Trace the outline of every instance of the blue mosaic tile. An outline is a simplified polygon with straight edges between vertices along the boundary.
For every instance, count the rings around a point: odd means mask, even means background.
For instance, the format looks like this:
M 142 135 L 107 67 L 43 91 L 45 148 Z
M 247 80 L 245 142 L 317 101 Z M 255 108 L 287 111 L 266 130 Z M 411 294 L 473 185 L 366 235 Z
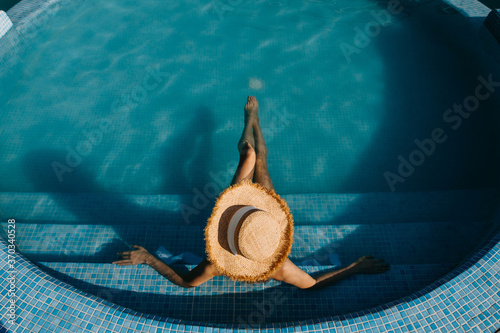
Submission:
M 288 203 L 293 214 L 296 225 L 355 224 L 385 224 L 394 222 L 401 223 L 417 223 L 425 221 L 442 222 L 469 222 L 473 220 L 484 221 L 492 215 L 494 207 L 494 189 L 430 192 L 404 192 L 394 195 L 386 193 L 336 194 L 327 193 L 315 194 L 288 194 L 282 196 Z M 110 220 L 119 221 L 123 224 L 132 224 L 139 219 L 147 220 L 150 225 L 163 225 L 181 226 L 186 224 L 179 210 L 179 206 L 184 202 L 193 200 L 193 196 L 165 195 L 136 195 L 101 193 L 62 193 L 0 193 L 0 203 L 4 208 L 4 216 L 14 216 L 20 221 L 37 221 L 45 223 L 49 221 L 58 221 L 62 224 L 74 223 L 89 224 L 109 223 Z M 208 205 L 191 224 L 203 227 L 212 207 Z M 74 214 L 81 211 L 86 213 Z
M 376 314 L 380 313 L 370 314 L 366 314 L 361 317 L 357 316 L 353 317 L 349 316 L 345 326 L 338 322 L 342 326 L 337 326 L 337 323 L 333 323 L 335 328 L 345 327 L 345 331 L 356 331 L 360 329 L 365 330 L 379 326 L 388 327 L 395 332 L 402 331 L 400 327 L 407 327 L 409 322 L 404 320 L 408 317 L 401 315 L 401 312 L 394 312 L 392 308 L 388 308 L 381 322 L 375 322 L 373 321 L 365 322 L 363 318 L 370 318 L 372 321 Z M 118 319 L 116 311 L 113 316 L 107 316 L 101 311 L 105 311 L 106 307 L 104 304 L 95 307 L 93 319 L 89 320 L 84 320 L 85 316 L 80 316 L 86 313 L 91 313 L 90 308 L 84 304 L 92 304 L 93 301 L 88 299 L 78 305 L 79 311 L 77 318 L 74 322 L 87 328 L 92 327 L 94 324 L 101 325 L 106 321 L 119 319 L 115 322 L 121 327 L 131 325 L 132 321 L 127 322 L 127 311 L 121 312 Z M 43 293 L 43 297 L 39 297 L 38 300 L 52 305 L 58 297 L 56 292 L 54 296 L 48 296 L 53 294 L 51 284 L 45 283 L 37 285 L 41 288 L 37 289 Z M 445 327 L 447 323 L 445 320 L 431 322 L 427 323 L 428 316 L 427 314 L 420 318 L 420 322 L 415 322 L 410 325 L 415 325 L 416 328 L 424 327 L 427 329 L 436 330 L 441 326 Z M 44 312 L 40 313 L 42 322 L 36 321 L 38 327 L 43 328 L 46 326 L 50 328 L 54 323 L 52 319 L 59 315 L 57 308 L 64 309 L 64 305 L 60 307 L 56 305 L 52 314 L 54 317 L 50 317 L 48 313 Z M 444 310 L 441 310 L 440 302 L 434 300 L 441 300 L 440 293 L 432 298 L 427 299 L 426 302 L 430 302 L 428 309 L 436 308 L 445 315 Z M 316 325 L 324 327 L 315 321 L 308 320 L 296 327 L 308 330 L 314 330 Z M 466 314 L 461 316 L 477 325 L 481 325 L 481 320 L 486 319 L 486 316 L 479 316 L 471 317 Z M 410 301 L 400 308 L 412 309 L 416 310 L 415 301 Z M 466 322 L 462 322 L 461 328 L 470 328 L 470 325 Z M 500 234 L 497 238 L 496 252 L 498 252 L 500 247 L 497 242 L 500 240 Z M 461 308 L 471 312 L 472 307 L 464 306 Z M 103 321 L 99 323 L 96 318 L 100 318 Z M 179 329 L 181 326 L 170 327 Z M 454 318 L 449 322 L 456 322 Z M 422 326 L 422 319 L 425 324 Z M 71 319 L 72 314 L 68 314 Z M 126 319 L 123 322 L 121 318 Z M 383 324 L 385 320 L 387 324 Z M 471 290 L 472 295 L 474 290 Z

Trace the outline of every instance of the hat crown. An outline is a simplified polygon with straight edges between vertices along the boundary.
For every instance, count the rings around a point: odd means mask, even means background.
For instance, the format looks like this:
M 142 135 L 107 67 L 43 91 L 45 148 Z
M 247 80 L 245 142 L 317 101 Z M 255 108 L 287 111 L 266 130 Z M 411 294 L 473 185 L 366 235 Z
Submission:
M 207 258 L 217 269 L 220 273 L 238 281 L 256 282 L 267 281 L 270 277 L 285 261 L 291 250 L 293 239 L 293 219 L 286 202 L 282 199 L 272 190 L 263 187 L 259 184 L 247 180 L 231 186 L 222 192 L 217 201 L 205 229 L 205 234 Z M 260 236 L 271 237 L 269 242 L 257 239 L 255 245 L 245 237 L 245 228 L 249 232 L 254 223 L 259 224 L 252 220 L 260 215 L 259 211 L 268 212 L 261 215 L 262 226 L 269 229 L 256 228 Z M 279 243 L 273 254 L 266 260 L 261 260 L 272 252 L 274 247 L 266 245 L 261 246 L 260 243 L 273 243 L 272 238 L 279 239 Z M 260 253 L 256 250 L 268 249 Z M 245 220 L 248 216 L 252 217 L 247 221 Z M 243 231 L 239 234 L 243 226 Z
M 245 216 L 235 238 L 239 252 L 248 259 L 256 261 L 264 261 L 273 256 L 279 245 L 281 237 L 281 230 L 279 222 L 270 213 L 260 210 L 256 210 Z

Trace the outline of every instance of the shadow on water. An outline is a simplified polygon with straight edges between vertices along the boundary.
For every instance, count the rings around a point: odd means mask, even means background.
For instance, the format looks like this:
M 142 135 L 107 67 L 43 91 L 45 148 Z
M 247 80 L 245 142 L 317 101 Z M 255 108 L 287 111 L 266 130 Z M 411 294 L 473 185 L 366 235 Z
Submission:
M 416 148 L 414 140 L 428 138 L 435 127 L 442 127 L 449 139 L 444 143 L 436 146 L 435 152 L 403 183 L 396 186 L 396 192 L 491 188 L 498 187 L 496 151 L 496 123 L 493 112 L 498 108 L 499 98 L 493 97 L 483 102 L 478 111 L 463 121 L 458 130 L 452 130 L 442 121 L 443 113 L 455 103 L 462 103 L 465 98 L 474 93 L 478 83 L 478 76 L 493 73 L 494 81 L 499 81 L 500 75 L 497 64 L 487 57 L 474 45 L 464 42 L 467 38 L 477 38 L 475 30 L 470 26 L 464 27 L 464 21 L 469 20 L 457 11 L 445 11 L 449 5 L 441 1 L 432 1 L 423 5 L 432 7 L 424 10 L 408 7 L 408 18 L 399 22 L 404 29 L 397 27 L 384 30 L 367 46 L 379 49 L 384 66 L 385 112 L 376 133 L 339 190 L 340 193 L 356 192 L 360 183 L 369 192 L 390 191 L 384 176 L 385 171 L 397 172 L 398 152 L 406 158 Z M 399 238 L 390 242 L 397 244 L 398 264 L 428 264 L 447 263 L 456 264 L 473 250 L 483 234 L 489 230 L 491 223 L 481 223 L 481 232 L 477 230 L 475 220 L 459 222 L 470 224 L 457 233 L 460 227 L 439 231 L 449 233 L 449 238 L 458 237 L 455 247 L 444 248 L 442 244 L 433 244 L 431 235 L 403 235 L 405 239 L 425 248 L 425 252 L 444 254 L 447 260 L 438 263 L 433 256 L 416 256 Z M 368 247 L 377 248 L 381 255 L 388 250 L 388 245 L 373 237 L 372 230 L 368 225 L 362 225 L 335 244 L 331 243 L 304 258 L 325 257 L 337 248 L 348 249 L 352 253 L 339 256 L 342 262 L 347 265 L 346 257 L 379 254 L 359 252 Z M 487 210 L 477 215 L 490 221 L 498 206 L 498 198 L 494 197 L 480 198 Z M 360 199 L 351 203 L 344 214 L 349 217 L 349 212 L 368 208 L 378 211 L 380 207 L 371 207 Z M 444 267 L 426 272 L 431 281 L 438 279 L 450 269 Z M 414 290 L 409 289 L 408 294 L 416 291 L 425 286 L 414 285 Z M 370 247 L 360 243 L 360 240 L 372 243 Z M 458 246 L 461 250 L 458 258 L 455 250 Z M 467 228 L 478 232 L 467 234 Z M 395 220 L 385 223 L 398 223 L 403 222 Z M 416 40 L 425 42 L 420 45 Z M 405 212 L 401 211 L 402 219 Z
M 355 191 L 362 183 L 367 192 L 392 191 L 384 175 L 387 170 L 398 175 L 398 154 L 408 160 L 411 152 L 416 149 L 415 139 L 422 140 L 430 137 L 432 129 L 440 127 L 449 138 L 443 143 L 437 145 L 434 152 L 408 177 L 394 185 L 395 191 L 442 190 L 491 187 L 493 182 L 498 183 L 495 164 L 491 162 L 491 153 L 495 148 L 495 142 L 491 140 L 495 132 L 495 123 L 491 121 L 492 113 L 498 105 L 498 99 L 491 98 L 481 103 L 480 108 L 469 118 L 463 120 L 460 127 L 454 130 L 449 126 L 455 124 L 443 122 L 443 113 L 455 103 L 462 103 L 466 97 L 474 93 L 480 74 L 484 77 L 494 71 L 494 77 L 500 77 L 497 67 L 472 41 L 477 39 L 477 32 L 460 13 L 441 1 L 431 1 L 418 5 L 402 0 L 403 12 L 391 17 L 396 21 L 387 27 L 382 27 L 379 35 L 372 38 L 367 48 L 376 48 L 381 55 L 384 69 L 385 114 L 364 152 L 338 191 L 342 193 Z M 356 66 L 357 54 L 353 54 L 351 66 Z M 367 17 L 367 23 L 372 17 Z
M 65 160 L 66 152 L 51 150 L 38 150 L 30 153 L 24 157 L 23 162 L 27 176 L 38 192 L 48 193 L 63 207 L 75 215 L 77 220 L 92 224 L 133 224 L 138 222 L 136 218 L 141 217 L 146 220 L 157 221 L 159 217 L 165 216 L 165 221 L 178 221 L 178 212 L 159 211 L 146 207 L 135 205 L 128 199 L 126 195 L 105 193 L 105 189 L 95 181 L 95 177 L 87 171 L 83 165 L 74 168 L 72 173 L 66 174 L 63 182 L 59 182 L 55 176 L 51 165 L 53 161 Z
M 443 143 L 437 144 L 434 152 L 403 182 L 395 184 L 395 192 L 430 191 L 465 189 L 498 188 L 499 175 L 496 171 L 499 163 L 496 154 L 496 123 L 494 112 L 498 107 L 500 100 L 492 94 L 490 99 L 481 102 L 480 108 L 467 119 L 463 119 L 460 126 L 455 130 L 450 128 L 450 124 L 443 121 L 443 113 L 455 103 L 462 103 L 467 96 L 473 95 L 479 83 L 478 76 L 487 77 L 491 72 L 495 81 L 499 81 L 500 71 L 497 64 L 478 48 L 477 32 L 469 22 L 485 19 L 466 17 L 443 1 L 424 1 L 421 5 L 401 0 L 404 9 L 400 19 L 371 39 L 368 48 L 376 48 L 380 53 L 384 69 L 384 114 L 377 131 L 340 188 L 339 193 L 354 192 L 361 182 L 368 192 L 391 191 L 384 176 L 386 170 L 398 174 L 398 153 L 408 160 L 409 154 L 416 149 L 415 139 L 422 140 L 430 137 L 433 129 L 440 127 L 449 138 Z M 335 246 L 357 248 L 356 239 L 370 239 L 370 228 L 361 224 L 355 231 L 345 237 Z M 491 220 L 498 207 L 498 196 L 480 198 L 487 210 L 477 215 L 486 220 Z M 481 238 L 477 234 L 471 239 L 465 234 L 460 242 L 463 246 L 462 257 L 476 246 L 474 242 Z M 361 199 L 353 202 L 348 208 L 346 214 L 367 207 Z M 453 251 L 431 243 L 425 245 L 442 253 Z M 402 262 L 405 255 L 412 255 L 403 247 L 400 253 Z M 420 263 L 425 264 L 433 260 L 429 257 L 420 257 Z M 475 219 L 459 223 L 469 223 L 472 231 Z M 356 66 L 355 53 L 350 66 Z M 454 229 L 449 229 L 450 237 L 454 236 Z M 443 207 L 444 212 L 454 207 Z M 328 246 L 317 252 L 324 253 Z M 400 221 L 387 221 L 387 223 L 400 223 Z
M 404 28 L 385 29 L 371 41 L 370 47 L 377 47 L 384 65 L 385 113 L 376 132 L 362 155 L 339 189 L 340 193 L 356 192 L 360 183 L 370 192 L 391 191 L 383 175 L 387 170 L 397 174 L 398 152 L 406 158 L 416 147 L 414 140 L 428 138 L 435 127 L 443 128 L 448 136 L 447 142 L 436 145 L 436 151 L 404 182 L 396 184 L 396 192 L 491 188 L 497 188 L 499 179 L 495 137 L 497 122 L 494 117 L 494 112 L 498 107 L 499 99 L 494 97 L 482 102 L 478 111 L 463 121 L 456 131 L 443 122 L 443 113 L 455 103 L 462 103 L 465 97 L 473 94 L 479 83 L 478 75 L 485 77 L 492 72 L 495 81 L 499 82 L 500 74 L 497 64 L 487 57 L 474 45 L 470 47 L 464 39 L 477 37 L 472 25 L 466 27 L 471 30 L 464 33 L 464 21 L 469 20 L 457 11 L 443 12 L 449 5 L 441 1 L 432 1 L 426 4 L 432 9 L 422 10 L 408 8 L 408 15 L 414 19 L 399 22 Z M 359 252 L 363 247 L 358 240 L 363 239 L 383 247 L 387 246 L 372 237 L 369 226 L 360 225 L 357 229 L 343 238 L 335 247 L 348 248 Z M 482 235 L 470 237 L 462 232 L 461 239 L 457 241 L 462 257 L 455 264 L 474 249 Z M 480 198 L 489 204 L 482 216 L 488 221 L 492 218 L 498 206 L 498 197 Z M 425 246 L 421 242 L 427 236 L 419 240 L 422 245 L 439 253 L 455 253 L 453 248 L 445 248 L 441 245 L 426 241 Z M 362 200 L 353 201 L 344 214 L 368 207 Z M 330 244 L 306 257 L 324 256 L 332 252 Z M 401 243 L 400 259 L 403 264 L 406 256 L 415 255 Z M 435 281 L 448 271 L 428 272 Z M 419 264 L 434 263 L 432 257 L 419 257 Z M 449 237 L 455 237 L 455 229 L 448 229 Z M 419 37 L 425 44 L 415 43 L 415 36 Z M 475 227 L 475 221 L 468 221 L 472 231 Z M 483 229 L 483 234 L 490 229 L 487 224 Z M 374 253 L 358 253 L 359 256 Z M 387 223 L 397 223 L 400 221 L 387 221 Z M 416 292 L 419 288 L 408 292 Z M 436 12 L 440 19 L 436 19 Z
M 493 72 L 493 78 L 500 78 L 498 67 L 473 41 L 477 33 L 469 21 L 485 20 L 482 18 L 468 18 L 441 1 L 425 1 L 421 6 L 402 1 L 405 10 L 401 14 L 401 20 L 382 30 L 379 35 L 373 38 L 367 48 L 376 48 L 381 55 L 384 71 L 384 114 L 377 131 L 340 188 L 339 193 L 354 192 L 362 183 L 367 192 L 391 191 L 384 174 L 387 170 L 397 175 L 399 153 L 408 161 L 411 152 L 418 148 L 414 141 L 430 138 L 432 130 L 439 127 L 443 129 L 448 138 L 444 143 L 436 144 L 435 151 L 402 183 L 395 183 L 395 197 L 398 192 L 453 190 L 458 189 L 497 188 L 499 177 L 497 173 L 496 142 L 494 111 L 498 108 L 499 99 L 493 96 L 481 104 L 478 110 L 467 119 L 463 119 L 460 127 L 454 130 L 443 119 L 443 113 L 455 103 L 462 103 L 467 96 L 474 94 L 479 75 L 486 77 Z M 456 244 L 461 247 L 460 256 L 439 244 L 428 242 L 422 248 L 439 253 L 446 253 L 457 262 L 471 251 L 488 227 L 483 223 L 475 227 L 475 221 L 491 220 L 498 207 L 498 196 L 480 193 L 481 198 L 471 198 L 471 202 L 477 199 L 485 210 L 457 220 L 457 229 L 448 230 L 450 237 L 460 237 Z M 362 239 L 375 243 L 368 226 L 360 225 L 356 230 L 342 239 L 336 247 L 358 249 L 367 247 L 357 245 L 357 240 Z M 349 216 L 349 211 L 358 211 L 367 207 L 377 212 L 382 208 L 372 207 L 360 197 L 347 208 L 345 215 Z M 450 202 L 447 206 L 440 207 L 439 215 L 455 216 L 456 203 Z M 404 256 L 412 256 L 411 248 L 403 246 L 397 251 L 400 263 L 409 262 Z M 433 262 L 433 256 L 418 256 L 418 262 L 424 264 Z M 387 220 L 387 223 L 402 223 L 407 213 L 401 208 L 401 220 Z M 358 255 L 385 253 L 387 249 L 381 244 L 381 249 L 370 253 L 358 253 Z M 470 237 L 461 230 L 467 222 L 471 228 Z M 412 235 L 410 241 L 421 241 L 425 236 Z M 324 254 L 330 245 L 310 256 Z M 404 203 L 419 208 L 420 202 Z M 355 53 L 350 66 L 356 66 Z M 405 235 L 390 243 L 396 243 Z M 430 223 L 435 221 L 421 220 Z
M 170 193 L 177 194 L 182 193 L 193 194 L 193 188 L 202 188 L 209 181 L 208 172 L 209 168 L 208 164 L 212 156 L 212 137 L 215 126 L 212 110 L 202 105 L 193 112 L 186 110 L 186 114 L 192 113 L 190 122 L 186 125 L 184 130 L 177 130 L 175 136 L 170 140 L 173 144 L 166 145 L 163 152 L 160 160 L 160 164 L 165 172 L 164 174 L 165 180 L 162 193 Z
M 394 184 L 395 192 L 432 191 L 463 189 L 497 188 L 499 179 L 495 137 L 497 123 L 495 115 L 500 99 L 491 93 L 491 98 L 481 102 L 479 109 L 471 114 L 470 118 L 464 119 L 456 130 L 443 120 L 443 113 L 455 103 L 461 104 L 467 96 L 473 95 L 479 83 L 478 76 L 486 77 L 492 72 L 494 81 L 499 81 L 500 75 L 497 64 L 480 49 L 477 32 L 470 22 L 480 20 L 484 22 L 484 18 L 468 18 L 442 1 L 424 2 L 422 6 L 402 1 L 407 19 L 396 22 L 396 26 L 382 29 L 381 33 L 373 38 L 369 47 L 377 47 L 384 65 L 385 105 L 385 114 L 376 133 L 372 137 L 370 143 L 341 187 L 339 192 L 350 192 L 361 183 L 366 184 L 367 192 L 379 192 L 383 189 L 390 193 L 390 188 L 383 174 L 387 171 L 398 174 L 398 153 L 409 161 L 409 154 L 418 148 L 414 141 L 430 138 L 433 129 L 442 128 L 448 139 L 440 144 L 436 143 L 434 152 L 401 183 Z M 491 196 L 486 194 L 479 198 L 485 210 L 472 219 L 458 223 L 469 223 L 471 230 L 475 230 L 475 221 L 492 219 L 498 207 L 498 192 L 492 191 Z M 344 238 L 340 246 L 351 245 L 355 239 L 369 238 L 369 228 L 363 225 Z M 462 256 L 467 255 L 476 245 L 477 240 L 481 238 L 477 231 L 472 238 L 461 232 Z M 356 211 L 365 206 L 364 202 L 357 200 L 347 210 Z M 452 210 L 458 208 L 451 205 L 442 208 L 444 214 L 455 215 Z M 446 253 L 440 244 L 429 243 L 425 246 Z M 433 262 L 431 257 L 421 257 L 421 263 Z M 403 247 L 400 252 L 402 260 L 407 252 Z M 455 236 L 455 229 L 450 229 L 450 237 Z M 397 223 L 401 221 L 387 221 L 387 223 Z M 482 226 L 484 233 L 489 229 Z M 422 203 L 414 202 L 415 207 Z M 401 211 L 402 219 L 405 212 Z
M 64 174 L 64 182 L 59 182 L 52 168 L 52 161 L 65 161 L 67 152 L 54 150 L 39 150 L 28 153 L 23 159 L 25 173 L 37 192 L 48 193 L 57 204 L 74 215 L 74 221 L 30 221 L 38 223 L 85 224 L 100 226 L 112 226 L 117 237 L 107 243 L 100 245 L 96 253 L 75 256 L 64 254 L 63 248 L 59 254 L 35 256 L 37 260 L 108 262 L 116 259 L 116 251 L 127 250 L 127 244 L 139 244 L 148 249 L 156 249 L 162 244 L 174 254 L 192 250 L 196 255 L 203 256 L 203 233 L 198 233 L 200 246 L 183 250 L 177 245 L 172 249 L 167 245 L 176 241 L 175 234 L 161 233 L 158 229 L 169 226 L 186 227 L 188 224 L 178 208 L 182 205 L 193 208 L 192 195 L 174 195 L 169 207 L 163 209 L 158 203 L 158 197 L 152 196 L 152 205 L 141 205 L 133 201 L 134 197 L 119 193 L 107 193 L 103 187 L 86 168 L 84 163 L 74 168 L 72 172 Z M 208 163 L 211 153 L 211 135 L 214 129 L 212 110 L 202 106 L 190 112 L 192 116 L 188 126 L 190 130 L 175 137 L 165 145 L 164 154 L 160 162 L 166 179 L 164 188 L 175 189 L 180 193 L 185 192 L 192 193 L 192 188 L 202 188 L 207 181 Z M 203 228 L 212 206 L 210 202 L 204 209 L 197 210 L 198 214 L 192 215 L 189 221 L 193 231 Z M 89 239 L 89 244 L 95 240 Z

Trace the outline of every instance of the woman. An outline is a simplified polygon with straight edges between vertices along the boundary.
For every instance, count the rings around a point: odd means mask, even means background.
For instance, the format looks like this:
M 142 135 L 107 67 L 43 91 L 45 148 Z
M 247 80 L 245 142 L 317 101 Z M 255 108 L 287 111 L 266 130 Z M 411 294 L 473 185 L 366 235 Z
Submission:
M 205 229 L 207 259 L 205 259 L 185 276 L 179 275 L 167 265 L 140 246 L 134 245 L 135 251 L 127 251 L 119 253 L 122 259 L 113 263 L 119 265 L 128 265 L 147 264 L 176 285 L 187 288 L 196 287 L 216 276 L 225 275 L 236 281 L 255 282 L 262 282 L 272 279 L 285 282 L 303 289 L 318 289 L 334 283 L 351 275 L 359 273 L 381 273 L 387 271 L 390 266 L 382 260 L 376 259 L 370 256 L 364 256 L 345 268 L 331 272 L 323 273 L 314 278 L 299 268 L 288 259 L 293 239 L 293 220 L 286 202 L 276 194 L 267 167 L 267 150 L 259 123 L 257 99 L 250 95 L 244 108 L 245 127 L 238 143 L 240 160 L 231 184 L 219 197 Z

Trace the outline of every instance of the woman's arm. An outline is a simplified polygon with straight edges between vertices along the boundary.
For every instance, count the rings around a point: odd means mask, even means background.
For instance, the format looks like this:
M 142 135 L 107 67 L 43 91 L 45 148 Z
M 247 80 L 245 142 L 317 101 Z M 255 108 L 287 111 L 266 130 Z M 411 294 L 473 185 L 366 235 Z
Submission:
M 316 278 L 316 282 L 313 286 L 307 289 L 314 290 L 320 289 L 333 284 L 337 282 L 350 276 L 360 272 L 358 266 L 357 268 L 354 263 L 346 267 L 335 271 L 325 273 L 321 275 Z
M 138 250 L 118 253 L 124 259 L 112 263 L 120 266 L 129 265 L 146 264 L 153 268 L 160 274 L 176 285 L 186 288 L 189 288 L 197 286 L 209 280 L 215 276 L 219 275 L 214 265 L 212 265 L 209 261 L 205 259 L 185 276 L 181 276 L 173 270 L 166 264 L 151 254 L 144 248 L 137 245 L 132 245 Z
M 320 289 L 337 282 L 351 275 L 359 273 L 369 273 L 367 274 L 381 273 L 386 271 L 390 268 L 389 264 L 370 256 L 365 256 L 358 259 L 357 261 L 346 267 L 335 271 L 325 273 L 320 275 L 316 278 L 311 277 L 310 275 L 299 268 L 288 259 L 284 263 L 281 269 L 272 276 L 272 278 L 281 281 L 294 285 L 302 289 L 307 289 L 311 290 Z

